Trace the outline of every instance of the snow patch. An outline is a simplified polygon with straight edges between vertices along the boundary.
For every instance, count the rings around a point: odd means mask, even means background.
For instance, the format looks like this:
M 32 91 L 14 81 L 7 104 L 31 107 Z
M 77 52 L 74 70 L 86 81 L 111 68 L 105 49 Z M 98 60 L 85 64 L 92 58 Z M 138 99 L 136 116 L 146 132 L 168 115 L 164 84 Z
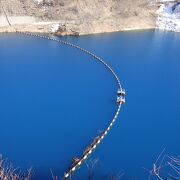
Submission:
M 170 3 L 165 3 L 161 4 L 160 8 L 157 11 L 158 17 L 156 23 L 157 28 L 165 30 L 173 31 L 178 32 L 180 32 L 180 4 L 178 4 L 175 2 L 168 2 Z
M 58 30 L 60 29 L 60 24 L 53 24 L 51 27 L 51 33 L 55 33 L 59 31 Z
M 40 4 L 44 1 L 42 0 L 33 0 L 35 3 Z

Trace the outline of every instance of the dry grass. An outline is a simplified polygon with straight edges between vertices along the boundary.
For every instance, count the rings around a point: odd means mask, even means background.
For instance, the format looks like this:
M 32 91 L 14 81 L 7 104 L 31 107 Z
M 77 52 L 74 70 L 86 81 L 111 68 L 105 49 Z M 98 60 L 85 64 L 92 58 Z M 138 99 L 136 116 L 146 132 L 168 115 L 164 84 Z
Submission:
M 11 165 L 13 164 L 8 163 L 6 159 L 5 161 L 0 154 L 0 180 L 30 180 L 32 175 L 32 170 L 30 169 L 26 172 L 28 173 L 25 173 L 21 172 L 21 170 L 17 168 L 15 168 Z

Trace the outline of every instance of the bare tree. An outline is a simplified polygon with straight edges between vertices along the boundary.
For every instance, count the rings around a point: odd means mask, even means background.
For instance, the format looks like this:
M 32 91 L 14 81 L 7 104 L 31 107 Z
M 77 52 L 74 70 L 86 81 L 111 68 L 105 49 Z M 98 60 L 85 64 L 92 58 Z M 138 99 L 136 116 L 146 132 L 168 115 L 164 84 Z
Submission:
M 165 154 L 165 149 L 163 149 L 163 150 L 160 154 L 156 160 L 153 164 L 153 168 L 150 170 L 144 168 L 149 174 L 149 180 L 153 177 L 152 176 L 156 177 L 159 180 L 180 180 L 180 156 L 175 157 Z M 167 172 L 163 173 L 166 175 L 161 175 L 163 170 Z
M 51 168 L 50 170 L 52 178 L 52 180 L 58 180 L 58 177 L 55 175 L 54 174 Z
M 99 160 L 100 159 L 90 159 L 90 160 L 86 162 L 86 165 L 88 169 L 88 180 L 92 180 L 94 177 L 94 169 L 97 164 Z

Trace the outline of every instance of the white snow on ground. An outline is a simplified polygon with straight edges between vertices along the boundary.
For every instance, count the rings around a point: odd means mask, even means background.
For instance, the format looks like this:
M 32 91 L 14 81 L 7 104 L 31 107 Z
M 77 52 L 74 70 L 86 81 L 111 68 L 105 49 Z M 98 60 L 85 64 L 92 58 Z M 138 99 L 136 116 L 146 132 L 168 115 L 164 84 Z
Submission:
M 51 31 L 52 33 L 56 33 L 59 29 L 60 28 L 60 24 L 53 24 L 51 27 Z
M 35 3 L 40 4 L 44 1 L 42 0 L 33 0 Z
M 161 4 L 160 8 L 157 11 L 158 17 L 156 23 L 157 28 L 166 30 L 180 32 L 180 4 L 178 5 L 177 6 L 175 2 L 171 2 L 167 3 Z

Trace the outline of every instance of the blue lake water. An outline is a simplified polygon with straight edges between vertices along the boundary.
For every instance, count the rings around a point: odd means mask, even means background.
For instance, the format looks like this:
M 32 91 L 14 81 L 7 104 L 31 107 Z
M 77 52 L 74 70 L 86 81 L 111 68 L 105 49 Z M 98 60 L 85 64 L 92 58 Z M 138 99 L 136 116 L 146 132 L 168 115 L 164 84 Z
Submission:
M 86 147 L 98 133 L 106 128 L 116 111 L 117 106 L 115 102 L 117 86 L 115 80 L 107 70 L 98 62 L 87 55 L 75 49 L 70 48 L 51 41 L 14 34 L 0 34 L 0 134 L 0 153 L 16 166 L 25 169 L 33 166 L 34 179 L 51 179 L 50 167 L 57 176 L 61 177 L 70 164 L 72 157 L 80 155 Z M 61 39 L 77 44 L 93 52 L 107 61 L 113 68 L 120 78 L 123 86 L 127 92 L 127 103 L 123 106 L 119 117 L 112 130 L 91 158 L 100 160 L 95 169 L 95 179 L 106 180 L 111 173 L 124 172 L 123 180 L 142 180 L 147 179 L 148 175 L 142 167 L 150 168 L 163 148 L 166 148 L 166 152 L 171 155 L 177 155 L 180 151 L 180 77 L 180 34 L 155 31 L 139 31 L 137 32 L 124 32 L 99 35 L 76 37 L 62 37 Z M 75 175 L 74 179 L 87 179 L 88 170 L 85 164 Z

